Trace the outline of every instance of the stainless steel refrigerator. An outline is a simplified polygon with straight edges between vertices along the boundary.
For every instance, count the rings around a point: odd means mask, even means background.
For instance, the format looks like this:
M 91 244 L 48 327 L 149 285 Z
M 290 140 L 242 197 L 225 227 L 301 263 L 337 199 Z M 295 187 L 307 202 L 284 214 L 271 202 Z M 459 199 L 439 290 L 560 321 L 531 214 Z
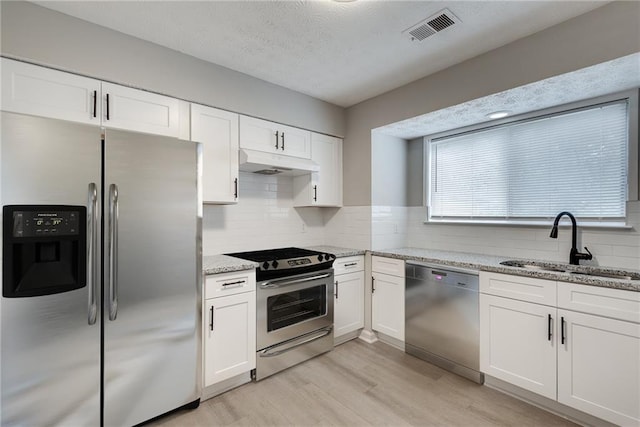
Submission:
M 0 304 L 1 332 L 1 410 L 0 425 L 128 426 L 138 424 L 177 408 L 198 406 L 200 394 L 201 228 L 202 213 L 199 202 L 199 144 L 166 137 L 108 129 L 50 119 L 2 112 L 0 150 L 2 222 L 2 298 Z

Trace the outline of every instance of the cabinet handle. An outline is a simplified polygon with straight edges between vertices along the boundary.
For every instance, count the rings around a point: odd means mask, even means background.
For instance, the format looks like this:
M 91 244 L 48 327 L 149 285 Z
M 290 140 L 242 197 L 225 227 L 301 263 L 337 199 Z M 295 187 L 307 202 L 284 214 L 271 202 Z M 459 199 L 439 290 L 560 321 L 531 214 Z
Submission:
M 285 137 L 284 132 L 282 132 L 281 137 L 281 148 L 284 152 L 285 148 Z
M 548 314 L 548 340 L 551 341 L 552 339 L 552 319 L 551 314 Z
M 566 339 L 565 332 L 565 322 L 564 317 L 561 317 L 561 344 L 564 344 Z
M 225 283 L 222 284 L 223 287 L 228 286 L 241 284 L 245 283 L 245 280 L 239 280 L 237 281 Z
M 97 90 L 94 90 L 93 97 L 93 117 L 96 118 L 97 116 Z
M 313 187 L 314 193 L 313 200 L 317 202 L 317 185 L 314 185 Z
M 276 131 L 275 135 L 276 139 L 276 143 L 275 146 L 276 150 L 279 149 L 279 131 Z
M 234 181 L 234 198 L 237 199 L 238 197 L 238 178 L 235 178 Z
M 375 277 L 372 276 L 372 295 L 375 291 Z
M 214 325 L 214 307 L 213 305 L 210 309 L 210 322 L 209 327 L 210 325 L 210 330 L 213 331 Z
M 110 120 L 110 107 L 109 94 L 106 94 L 106 120 Z
M 348 263 L 343 266 L 345 267 L 349 267 L 358 265 L 357 264 L 357 262 L 352 262 L 354 263 Z
M 335 282 L 335 298 L 338 299 L 339 292 L 338 291 L 338 286 L 339 284 L 337 280 Z

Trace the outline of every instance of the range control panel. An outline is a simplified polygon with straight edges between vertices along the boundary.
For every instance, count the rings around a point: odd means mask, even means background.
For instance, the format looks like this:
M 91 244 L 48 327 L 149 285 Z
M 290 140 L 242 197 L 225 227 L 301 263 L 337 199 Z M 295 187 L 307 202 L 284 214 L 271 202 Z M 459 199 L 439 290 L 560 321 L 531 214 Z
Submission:
M 13 238 L 27 237 L 60 236 L 73 236 L 78 235 L 79 231 L 80 212 L 71 210 L 59 211 L 53 211 L 19 210 L 13 212 Z

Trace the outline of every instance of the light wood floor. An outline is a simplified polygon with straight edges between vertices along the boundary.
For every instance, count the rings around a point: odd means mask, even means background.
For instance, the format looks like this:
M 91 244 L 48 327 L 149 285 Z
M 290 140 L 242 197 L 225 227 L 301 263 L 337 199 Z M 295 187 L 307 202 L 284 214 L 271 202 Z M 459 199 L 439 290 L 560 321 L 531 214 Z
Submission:
M 376 425 L 401 426 L 574 426 L 575 424 L 487 387 L 480 386 L 382 343 L 369 344 L 356 339 L 339 346 L 330 352 L 256 383 L 247 384 L 202 403 L 198 409 L 181 411 L 155 421 L 151 426 L 303 426 L 320 425 L 353 426 Z

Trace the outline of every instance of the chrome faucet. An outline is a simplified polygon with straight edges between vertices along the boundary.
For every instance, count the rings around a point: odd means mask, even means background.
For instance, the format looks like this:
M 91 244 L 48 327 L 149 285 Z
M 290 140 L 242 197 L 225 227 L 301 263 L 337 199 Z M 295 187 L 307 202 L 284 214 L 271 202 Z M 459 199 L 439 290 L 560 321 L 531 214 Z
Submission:
M 580 260 L 592 260 L 592 255 L 586 246 L 584 248 L 587 253 L 578 252 L 577 247 L 577 225 L 575 217 L 569 212 L 563 211 L 556 216 L 553 226 L 550 233 L 550 238 L 557 238 L 558 232 L 558 225 L 561 217 L 565 215 L 569 217 L 572 223 L 572 245 L 570 253 L 570 264 L 579 265 Z

